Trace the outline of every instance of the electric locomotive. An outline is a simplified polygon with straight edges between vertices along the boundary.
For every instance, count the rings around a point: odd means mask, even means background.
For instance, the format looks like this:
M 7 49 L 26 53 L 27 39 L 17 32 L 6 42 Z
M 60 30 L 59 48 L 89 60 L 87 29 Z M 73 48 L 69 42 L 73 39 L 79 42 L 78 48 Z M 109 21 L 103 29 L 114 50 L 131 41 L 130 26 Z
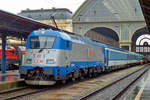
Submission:
M 89 39 L 85 38 L 85 37 L 73 35 L 69 35 L 63 32 L 59 31 L 40 29 L 42 30 L 37 30 L 32 32 L 28 37 L 27 41 L 26 52 L 25 56 L 24 56 L 22 65 L 19 68 L 19 70 L 21 78 L 24 78 L 26 83 L 30 85 L 52 85 L 56 83 L 58 81 L 63 81 L 69 79 L 75 80 L 77 78 L 83 77 L 88 75 L 90 78 L 93 74 L 97 74 L 103 71 L 106 71 L 111 69 L 115 69 L 129 65 L 135 63 L 139 63 L 142 59 L 142 55 L 141 55 L 110 46 L 103 44 L 94 42 Z

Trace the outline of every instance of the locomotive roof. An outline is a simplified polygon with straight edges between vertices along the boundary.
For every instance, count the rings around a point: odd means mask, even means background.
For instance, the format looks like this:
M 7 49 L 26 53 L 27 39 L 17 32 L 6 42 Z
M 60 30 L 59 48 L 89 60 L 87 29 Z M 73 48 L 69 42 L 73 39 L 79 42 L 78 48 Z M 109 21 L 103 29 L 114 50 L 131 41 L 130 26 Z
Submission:
M 46 30 L 44 29 L 38 29 L 40 30 L 36 30 L 32 32 L 31 33 L 29 36 L 29 37 L 36 36 L 49 36 L 60 37 L 66 40 L 71 40 L 71 39 L 69 35 L 63 32 L 51 30 L 51 29 Z

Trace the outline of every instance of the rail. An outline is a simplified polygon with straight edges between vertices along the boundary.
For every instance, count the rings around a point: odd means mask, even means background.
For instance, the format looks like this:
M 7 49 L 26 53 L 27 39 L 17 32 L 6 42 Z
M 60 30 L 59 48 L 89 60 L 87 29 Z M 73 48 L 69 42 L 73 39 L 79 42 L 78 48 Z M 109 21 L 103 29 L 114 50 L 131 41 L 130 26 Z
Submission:
M 142 76 L 148 71 L 148 68 L 146 67 L 143 68 L 138 70 L 130 74 L 129 74 L 124 77 L 113 82 L 101 88 L 98 88 L 98 89 L 87 94 L 79 97 L 78 99 L 80 100 L 84 100 L 88 99 L 92 97 L 95 97 L 97 94 L 97 97 L 101 100 L 109 99 L 110 100 L 117 100 L 123 96 L 123 95 L 128 89 L 129 88 L 136 82 L 137 82 L 137 79 L 138 81 L 141 77 Z M 115 85 L 120 84 L 122 84 L 122 86 L 124 82 L 122 82 L 128 80 L 132 81 L 125 86 L 123 87 L 125 88 L 119 89 L 119 87 Z M 106 96 L 104 96 L 102 95 L 104 94 L 106 95 L 105 92 L 109 93 L 107 92 L 109 91 L 111 91 L 112 92 Z M 98 94 L 102 94 L 100 95 L 98 97 Z M 110 90 L 115 90 L 113 91 Z

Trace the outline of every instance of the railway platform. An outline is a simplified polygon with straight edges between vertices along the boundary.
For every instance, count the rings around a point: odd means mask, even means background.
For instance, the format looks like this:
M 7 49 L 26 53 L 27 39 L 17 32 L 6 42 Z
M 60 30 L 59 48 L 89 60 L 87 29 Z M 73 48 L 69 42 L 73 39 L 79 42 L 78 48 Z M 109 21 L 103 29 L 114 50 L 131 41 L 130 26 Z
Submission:
M 20 87 L 22 87 L 24 83 L 24 81 L 22 78 L 21 80 L 19 74 L 18 70 L 9 70 L 11 71 L 6 71 L 6 73 L 4 73 L 4 74 L 0 72 L 0 92 L 6 91 L 9 90 Z
M 150 100 L 150 69 L 148 72 L 144 77 L 144 78 L 141 79 L 141 81 L 139 81 L 134 91 L 135 91 L 134 94 L 136 95 L 134 100 Z
M 4 74 L 0 72 L 0 83 L 2 83 L 14 81 L 20 80 L 19 76 L 20 78 L 18 71 L 19 70 L 9 70 L 11 71 L 6 71 L 6 73 L 4 73 Z

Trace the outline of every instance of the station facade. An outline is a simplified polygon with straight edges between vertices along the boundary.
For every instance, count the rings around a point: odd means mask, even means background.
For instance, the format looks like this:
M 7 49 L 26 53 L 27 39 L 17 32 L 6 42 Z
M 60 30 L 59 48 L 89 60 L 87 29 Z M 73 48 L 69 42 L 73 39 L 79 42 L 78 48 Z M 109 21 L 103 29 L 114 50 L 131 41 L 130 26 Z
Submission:
M 145 29 L 146 26 L 144 17 L 143 16 L 140 5 L 138 1 L 139 0 L 86 0 L 79 8 L 74 14 L 72 18 L 73 26 L 73 32 L 76 33 L 83 35 L 84 35 L 88 34 L 86 33 L 96 28 L 98 29 L 99 27 L 99 31 L 103 30 L 105 28 L 115 31 L 113 33 L 109 33 L 109 35 L 115 34 L 112 36 L 118 36 L 115 38 L 119 38 L 118 40 L 118 44 L 121 48 L 132 51 L 136 51 L 135 43 L 138 37 L 136 37 L 137 31 L 138 33 L 140 29 L 141 30 Z M 138 36 L 145 34 L 146 34 L 145 30 L 141 32 L 140 33 Z M 92 33 L 91 32 L 91 37 L 93 38 L 96 36 L 92 36 Z M 106 33 L 99 33 L 103 35 Z
M 53 16 L 57 24 L 58 28 L 72 32 L 72 23 L 71 16 L 72 18 L 72 13 L 69 9 L 63 8 L 58 8 L 46 9 L 40 8 L 42 9 L 32 10 L 29 9 L 23 10 L 19 13 L 17 14 L 31 19 L 37 20 L 42 23 L 48 24 L 48 25 L 56 27 L 55 26 L 55 25 L 52 18 Z

